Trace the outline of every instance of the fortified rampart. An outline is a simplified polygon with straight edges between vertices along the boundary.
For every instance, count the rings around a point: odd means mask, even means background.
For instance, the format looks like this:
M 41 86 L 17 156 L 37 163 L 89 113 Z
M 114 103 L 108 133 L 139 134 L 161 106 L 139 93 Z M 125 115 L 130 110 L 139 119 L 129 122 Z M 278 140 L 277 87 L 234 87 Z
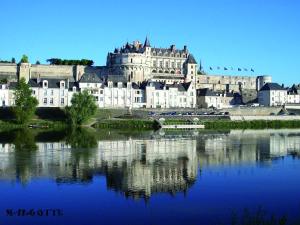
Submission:
M 264 84 L 272 81 L 272 80 L 271 76 L 248 76 L 218 75 L 199 75 L 196 77 L 196 81 L 197 89 L 202 88 L 208 88 L 213 90 L 232 91 L 238 92 L 244 89 L 249 90 L 254 90 L 258 91 Z
M 16 81 L 20 77 L 24 77 L 27 81 L 31 78 L 55 78 L 59 77 L 63 79 L 68 79 L 71 81 L 75 81 L 79 80 L 84 73 L 94 73 L 100 76 L 104 76 L 106 73 L 106 68 L 104 67 L 91 66 L 71 65 L 45 65 L 25 63 L 18 64 L 8 63 L 0 63 L 0 80 L 5 78 L 11 81 Z

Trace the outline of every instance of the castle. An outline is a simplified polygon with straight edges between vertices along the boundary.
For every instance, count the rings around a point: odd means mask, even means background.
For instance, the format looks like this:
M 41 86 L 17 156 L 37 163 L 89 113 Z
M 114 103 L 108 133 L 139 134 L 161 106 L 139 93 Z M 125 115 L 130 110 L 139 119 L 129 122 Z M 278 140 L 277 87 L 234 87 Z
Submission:
M 170 86 L 178 89 L 178 96 L 181 95 L 180 90 L 180 84 L 192 84 L 191 88 L 196 96 L 196 90 L 206 88 L 216 92 L 229 93 L 239 92 L 242 98 L 241 102 L 246 103 L 257 100 L 257 94 L 263 85 L 272 81 L 271 76 L 242 76 L 208 75 L 198 71 L 198 65 L 194 57 L 185 45 L 181 50 L 172 45 L 168 48 L 160 48 L 152 47 L 148 38 L 143 42 L 135 41 L 131 44 L 127 43 L 123 46 L 107 54 L 106 66 L 59 65 L 45 65 L 25 63 L 16 64 L 12 63 L 0 63 L 0 80 L 6 80 L 13 83 L 23 76 L 28 82 L 33 79 L 35 83 L 40 79 L 52 80 L 50 79 L 64 80 L 73 84 L 78 83 L 85 76 L 84 80 L 92 80 L 88 78 L 98 77 L 101 81 L 101 85 L 107 85 L 109 80 L 113 79 L 116 83 L 120 82 L 125 83 L 133 83 L 140 88 L 148 86 L 160 87 L 164 90 L 169 90 Z M 158 100 L 157 104 L 169 102 L 169 100 Z M 194 98 L 188 105 L 194 106 L 196 101 Z M 186 101 L 186 98 L 178 98 L 178 100 Z M 146 100 L 146 96 L 142 97 Z

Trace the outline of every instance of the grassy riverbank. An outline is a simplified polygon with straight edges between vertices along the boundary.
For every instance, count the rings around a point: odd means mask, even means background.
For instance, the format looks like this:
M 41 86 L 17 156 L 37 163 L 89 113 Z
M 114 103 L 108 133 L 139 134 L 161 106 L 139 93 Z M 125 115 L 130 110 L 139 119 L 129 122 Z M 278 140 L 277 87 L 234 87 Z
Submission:
M 130 129 L 145 130 L 149 130 L 158 129 L 157 123 L 156 122 L 152 120 L 132 119 L 111 119 L 107 120 L 103 120 L 98 122 L 94 125 L 95 128 L 108 129 L 125 129 L 123 130 Z
M 280 120 L 268 121 L 264 120 L 246 121 L 240 121 L 221 120 L 217 121 L 209 121 L 205 122 L 204 121 L 205 129 L 219 129 L 217 130 L 224 129 L 264 129 L 271 128 L 275 129 L 286 128 L 300 128 L 300 120 L 286 121 Z

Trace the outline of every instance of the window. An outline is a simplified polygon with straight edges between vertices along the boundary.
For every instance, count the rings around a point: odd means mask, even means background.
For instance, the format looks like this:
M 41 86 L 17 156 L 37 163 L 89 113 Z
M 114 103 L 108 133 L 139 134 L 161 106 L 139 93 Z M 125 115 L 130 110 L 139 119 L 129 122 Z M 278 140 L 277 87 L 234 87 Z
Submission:
M 32 90 L 32 94 L 35 95 L 35 90 Z
M 44 91 L 44 96 L 47 96 L 47 90 Z
M 175 62 L 172 62 L 171 64 L 172 68 L 175 68 Z
M 50 104 L 54 105 L 53 104 L 53 98 L 50 99 Z
M 100 97 L 100 101 L 103 101 L 103 97 Z
M 177 68 L 181 68 L 181 63 L 179 61 L 177 64 Z
M 98 102 L 99 99 L 97 95 L 95 98 L 95 100 Z
M 153 67 L 156 67 L 157 65 L 157 63 L 155 59 L 153 62 Z
M 140 94 L 140 91 L 136 91 L 136 94 Z
M 158 62 L 160 63 L 160 67 L 163 67 L 163 61 Z
M 65 83 L 63 82 L 61 82 L 61 87 L 65 87 Z
M 100 94 L 103 94 L 103 90 L 100 90 Z
M 64 105 L 64 98 L 61 98 L 61 104 Z
M 43 82 L 43 87 L 46 88 L 48 87 L 48 82 L 46 81 Z
M 47 98 L 44 98 L 43 103 L 46 104 L 47 104 Z
M 166 67 L 169 68 L 169 62 L 166 62 Z
M 133 59 L 131 57 L 130 62 L 133 63 Z
M 52 89 L 51 91 L 51 95 L 53 95 L 54 91 Z

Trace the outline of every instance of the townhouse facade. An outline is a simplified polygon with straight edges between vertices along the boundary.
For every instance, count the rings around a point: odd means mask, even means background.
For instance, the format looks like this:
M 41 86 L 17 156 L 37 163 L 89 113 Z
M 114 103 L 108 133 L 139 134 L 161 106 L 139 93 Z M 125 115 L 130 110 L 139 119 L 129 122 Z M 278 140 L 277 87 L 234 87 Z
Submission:
M 283 87 L 276 83 L 266 83 L 260 90 L 258 96 L 258 102 L 260 105 L 267 106 L 281 106 L 285 105 L 288 101 L 288 96 L 287 98 L 288 92 L 287 94 L 287 89 Z

